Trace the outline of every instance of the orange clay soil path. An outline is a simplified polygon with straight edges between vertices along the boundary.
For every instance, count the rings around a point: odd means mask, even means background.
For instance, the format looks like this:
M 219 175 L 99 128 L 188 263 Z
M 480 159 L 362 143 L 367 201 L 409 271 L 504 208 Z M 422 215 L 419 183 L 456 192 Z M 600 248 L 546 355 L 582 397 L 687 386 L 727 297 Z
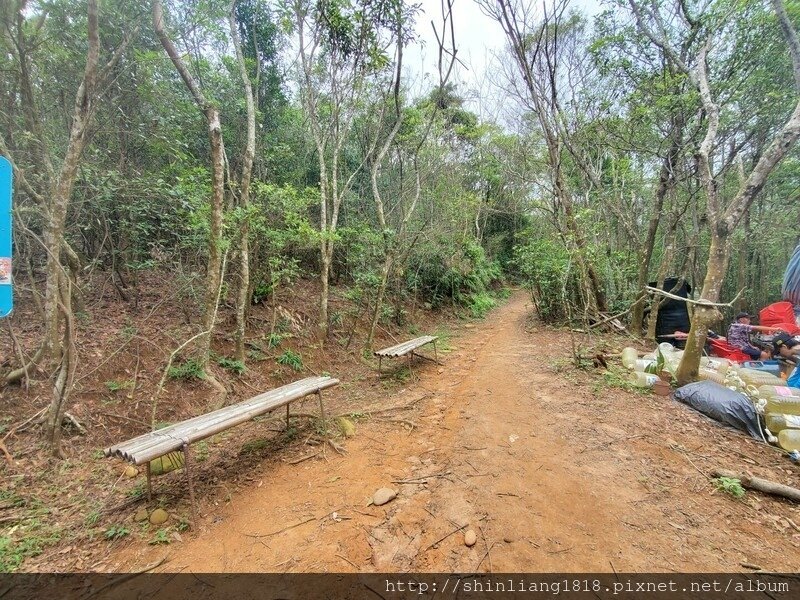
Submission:
M 384 412 L 358 424 L 356 436 L 342 443 L 347 454 L 327 453 L 296 464 L 272 461 L 253 474 L 249 486 L 230 495 L 230 502 L 200 503 L 199 529 L 166 548 L 134 543 L 109 558 L 106 568 L 125 572 L 169 555 L 169 561 L 158 570 L 192 572 L 424 571 L 453 572 L 494 571 L 742 571 L 742 563 L 755 563 L 766 569 L 793 571 L 800 565 L 797 531 L 785 523 L 800 521 L 796 506 L 750 493 L 743 503 L 716 492 L 703 473 L 716 466 L 745 470 L 797 485 L 796 468 L 774 452 L 704 419 L 668 398 L 630 394 L 613 388 L 577 386 L 553 370 L 554 359 L 567 359 L 569 344 L 561 334 L 538 327 L 527 331 L 531 308 L 525 295 L 518 292 L 502 307 L 453 342 L 458 348 L 443 359 L 444 367 L 418 362 L 418 379 L 385 401 L 387 406 L 413 405 L 408 410 Z M 367 505 L 372 493 L 383 486 L 397 489 L 398 497 L 382 507 Z M 473 547 L 465 547 L 462 526 L 474 529 L 479 540 Z

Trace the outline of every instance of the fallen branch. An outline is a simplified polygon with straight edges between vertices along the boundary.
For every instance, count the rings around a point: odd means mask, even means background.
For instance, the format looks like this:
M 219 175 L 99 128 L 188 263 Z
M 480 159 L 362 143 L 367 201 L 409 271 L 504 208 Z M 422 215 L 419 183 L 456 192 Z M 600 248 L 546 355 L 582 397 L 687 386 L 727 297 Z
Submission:
M 248 537 L 256 538 L 269 537 L 287 531 L 312 521 L 317 520 L 317 517 L 312 516 L 304 520 L 296 522 L 285 527 L 281 529 L 270 533 L 262 534 L 242 534 Z
M 590 330 L 601 326 L 613 321 L 620 317 L 625 315 L 631 311 L 633 307 L 632 306 L 627 309 L 621 312 L 611 316 L 607 317 L 600 321 L 590 324 L 588 328 Z M 622 327 L 623 331 L 625 328 L 623 325 Z
M 721 469 L 715 469 L 712 474 L 715 477 L 724 477 L 734 479 L 738 479 L 745 488 L 752 489 L 763 493 L 780 496 L 794 501 L 800 503 L 800 489 L 795 488 L 763 479 L 743 474 L 742 475 L 736 474 L 734 472 Z
M 400 480 L 392 480 L 391 483 L 402 484 L 427 483 L 428 478 L 447 478 L 447 476 L 452 474 L 452 471 L 449 471 L 440 473 L 422 476 L 414 477 L 408 479 Z
M 167 554 L 163 558 L 148 565 L 138 570 L 116 578 L 87 595 L 82 598 L 82 600 L 87 600 L 101 594 L 101 592 L 130 580 L 141 574 L 143 574 L 153 570 L 167 561 Z
M 732 308 L 733 306 L 738 300 L 744 290 L 740 291 L 730 303 L 716 303 L 703 299 L 696 300 L 688 298 L 684 298 L 657 288 L 654 288 L 646 285 L 645 288 L 648 292 L 661 295 L 678 301 L 701 306 L 708 307 L 723 307 Z
M 285 461 L 288 464 L 297 464 L 314 457 L 320 454 L 322 450 L 318 450 L 320 451 L 310 453 L 299 458 Z

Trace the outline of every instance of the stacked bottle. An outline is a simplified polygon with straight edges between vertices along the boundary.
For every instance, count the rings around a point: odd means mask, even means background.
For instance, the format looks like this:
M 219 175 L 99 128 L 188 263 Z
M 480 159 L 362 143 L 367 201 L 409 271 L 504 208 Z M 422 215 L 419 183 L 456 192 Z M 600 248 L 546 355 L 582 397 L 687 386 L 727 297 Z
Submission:
M 726 379 L 725 375 L 717 371 L 713 370 L 709 368 L 701 367 L 698 372 L 698 377 L 702 380 L 712 381 L 720 385 L 727 386 Z
M 767 385 L 779 386 L 784 383 L 780 378 L 767 372 L 744 368 L 738 368 L 738 375 L 746 385 L 758 386 Z
M 800 450 L 800 389 L 779 385 L 760 385 L 757 390 L 758 397 L 764 402 L 765 420 L 767 429 L 773 434 L 778 434 L 778 444 L 787 451 Z
M 795 429 L 800 430 L 800 416 L 796 415 L 789 415 L 777 413 L 768 413 L 765 418 L 767 429 L 774 433 L 778 433 L 786 429 Z

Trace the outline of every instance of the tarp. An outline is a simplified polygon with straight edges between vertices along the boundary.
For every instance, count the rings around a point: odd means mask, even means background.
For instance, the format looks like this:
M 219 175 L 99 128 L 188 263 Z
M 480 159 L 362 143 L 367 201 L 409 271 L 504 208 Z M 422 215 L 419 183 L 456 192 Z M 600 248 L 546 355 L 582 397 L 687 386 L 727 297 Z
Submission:
M 785 272 L 782 287 L 782 298 L 796 306 L 800 304 L 800 245 L 799 243 L 789 261 L 787 268 Z
M 750 400 L 742 394 L 711 381 L 700 381 L 683 386 L 676 390 L 673 395 L 675 399 L 720 422 L 746 432 L 752 437 L 758 440 L 763 440 L 756 410 Z
M 787 301 L 772 303 L 759 311 L 759 325 L 773 327 L 778 327 L 782 330 L 792 335 L 800 334 L 800 328 L 796 324 L 794 311 L 792 303 Z
M 690 326 L 690 321 L 686 303 L 678 300 L 656 296 L 657 300 L 665 302 L 659 308 L 656 324 L 656 340 L 660 342 L 667 341 L 679 348 L 683 347 L 684 341 L 660 337 L 666 335 L 672 335 L 676 331 L 682 331 L 688 333 Z M 680 278 L 670 277 L 665 279 L 662 289 L 687 299 L 692 289 L 690 284 Z M 651 282 L 649 287 L 657 287 L 657 282 Z

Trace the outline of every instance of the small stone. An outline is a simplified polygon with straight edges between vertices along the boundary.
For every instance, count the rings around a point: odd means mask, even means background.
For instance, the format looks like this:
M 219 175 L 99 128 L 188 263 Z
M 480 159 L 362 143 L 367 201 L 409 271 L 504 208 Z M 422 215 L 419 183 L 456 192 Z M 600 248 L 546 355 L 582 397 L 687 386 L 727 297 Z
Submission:
M 146 508 L 141 508 L 134 514 L 134 522 L 143 522 L 147 520 L 149 516 Z
M 133 478 L 137 476 L 139 472 L 137 468 L 132 465 L 129 465 L 125 467 L 124 472 L 124 476 L 128 478 Z
M 165 523 L 169 517 L 166 511 L 160 508 L 153 511 L 150 515 L 149 519 L 151 524 L 158 525 Z
M 464 543 L 466 546 L 471 547 L 475 545 L 477 541 L 477 535 L 475 531 L 469 528 L 464 535 Z
M 376 506 L 380 506 L 385 504 L 396 498 L 397 492 L 389 488 L 382 488 L 377 490 L 373 496 L 373 504 Z
M 512 537 L 507 535 L 508 536 L 504 536 L 503 541 L 506 543 L 511 543 L 513 542 L 513 538 Z

